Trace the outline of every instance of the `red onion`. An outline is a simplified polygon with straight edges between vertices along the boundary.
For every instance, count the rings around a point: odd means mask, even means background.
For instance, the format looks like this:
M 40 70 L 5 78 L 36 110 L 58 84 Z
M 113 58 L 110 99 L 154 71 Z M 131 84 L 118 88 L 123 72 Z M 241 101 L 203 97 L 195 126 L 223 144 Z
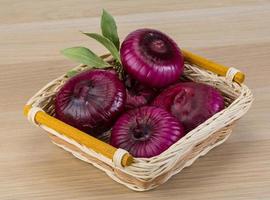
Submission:
M 149 88 L 139 83 L 139 82 L 132 78 L 128 75 L 126 75 L 124 80 L 126 88 L 126 95 L 127 95 L 125 108 L 129 110 L 130 109 L 138 107 L 145 105 L 151 101 L 157 92 L 157 91 L 158 90 Z
M 118 119 L 113 127 L 110 142 L 115 147 L 124 149 L 128 151 L 135 157 L 142 157 L 147 158 L 152 157 L 158 155 L 167 149 L 184 135 L 184 131 L 182 126 L 178 120 L 169 113 L 163 109 L 149 106 L 145 106 L 132 110 L 125 113 Z
M 124 108 L 126 96 L 125 89 L 123 83 L 118 79 L 117 74 L 110 71 L 102 70 L 89 70 L 75 76 L 68 80 L 56 95 L 55 106 L 56 117 L 61 120 L 81 130 L 93 135 L 97 135 L 109 129 L 118 115 Z
M 164 90 L 160 95 L 156 97 L 152 103 L 152 105 L 160 107 L 172 113 L 183 125 L 186 131 L 190 131 L 218 112 L 224 109 L 224 101 L 222 96 L 219 91 L 212 87 L 207 85 L 198 83 L 189 82 L 175 84 Z
M 128 73 L 134 78 L 147 86 L 160 88 L 176 82 L 179 78 L 183 70 L 184 60 L 179 48 L 175 42 L 169 37 L 163 33 L 159 31 L 151 29 L 139 29 L 129 34 L 123 42 L 121 46 L 120 52 L 121 60 L 124 70 Z

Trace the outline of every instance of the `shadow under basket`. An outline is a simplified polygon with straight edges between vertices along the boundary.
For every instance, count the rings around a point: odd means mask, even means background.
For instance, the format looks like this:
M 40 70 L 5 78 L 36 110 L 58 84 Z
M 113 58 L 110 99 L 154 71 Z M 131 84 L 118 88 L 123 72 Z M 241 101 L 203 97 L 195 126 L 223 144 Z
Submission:
M 185 58 L 184 78 L 192 81 L 206 84 L 218 89 L 224 97 L 226 108 L 213 116 L 203 123 L 191 131 L 165 151 L 159 155 L 151 158 L 134 158 L 126 151 L 122 149 L 118 149 L 105 142 L 108 135 L 104 134 L 105 140 L 97 139 L 55 118 L 54 117 L 54 106 L 55 94 L 68 79 L 68 75 L 63 75 L 49 83 L 29 100 L 24 109 L 24 113 L 31 122 L 45 130 L 48 134 L 54 144 L 73 154 L 76 157 L 84 161 L 92 164 L 96 167 L 104 171 L 109 177 L 133 190 L 140 191 L 144 191 L 152 189 L 166 182 L 169 178 L 178 173 L 184 168 L 189 166 L 199 157 L 205 155 L 208 151 L 224 142 L 229 136 L 236 121 L 246 113 L 252 104 L 253 96 L 251 92 L 247 86 L 243 84 L 244 78 L 244 74 L 234 68 L 229 68 L 213 62 L 185 50 L 182 50 Z M 72 69 L 76 71 L 82 71 L 88 68 L 84 64 Z M 103 58 L 109 61 L 112 59 L 110 55 L 103 56 Z

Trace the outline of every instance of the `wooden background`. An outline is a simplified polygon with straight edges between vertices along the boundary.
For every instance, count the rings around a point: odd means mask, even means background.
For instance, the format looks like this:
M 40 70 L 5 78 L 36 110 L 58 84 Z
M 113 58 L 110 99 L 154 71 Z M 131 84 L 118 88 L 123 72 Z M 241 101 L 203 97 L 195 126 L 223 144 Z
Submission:
M 189 0 L 157 0 L 138 0 L 130 1 L 116 0 L 112 1 L 106 0 L 77 0 L 50 0 L 46 1 L 38 0 L 0 0 L 0 136 L 0 200 L 36 199 L 63 200 L 74 199 L 78 200 L 87 199 L 190 199 L 214 199 L 270 199 L 270 108 L 269 104 L 270 92 L 270 1 L 258 0 L 207 0 L 203 1 Z M 101 54 L 105 51 L 99 44 L 80 34 L 79 30 L 99 32 L 99 17 L 104 7 L 115 16 L 118 24 L 121 40 L 132 30 L 143 27 L 150 27 L 162 30 L 172 36 L 181 46 L 221 63 L 239 68 L 247 74 L 246 84 L 253 90 L 256 99 L 249 113 L 239 122 L 232 135 L 226 143 L 212 151 L 206 156 L 198 160 L 193 166 L 186 169 L 159 188 L 149 192 L 141 193 L 133 192 L 110 179 L 102 172 L 92 166 L 80 161 L 52 144 L 42 130 L 30 125 L 22 115 L 22 108 L 27 99 L 45 84 L 68 70 L 76 64 L 61 56 L 58 50 L 76 45 L 84 45 Z

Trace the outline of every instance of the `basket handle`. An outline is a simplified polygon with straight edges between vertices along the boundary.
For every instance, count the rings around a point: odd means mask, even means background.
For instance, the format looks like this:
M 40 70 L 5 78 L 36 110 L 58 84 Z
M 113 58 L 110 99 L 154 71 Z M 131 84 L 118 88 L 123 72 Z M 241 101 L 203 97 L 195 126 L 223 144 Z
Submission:
M 214 62 L 204 58 L 198 55 L 192 53 L 186 50 L 181 49 L 185 60 L 198 66 L 202 68 L 213 72 L 217 74 L 222 76 L 226 76 L 226 78 L 230 79 L 240 84 L 244 82 L 245 78 L 245 74 L 234 68 L 231 68 Z
M 33 107 L 30 105 L 26 105 L 24 108 L 24 115 L 29 117 L 34 124 L 44 125 L 55 130 L 56 131 L 80 143 L 87 147 L 92 149 L 96 152 L 97 152 L 110 159 L 119 167 L 123 166 L 123 167 L 131 165 L 133 161 L 133 157 L 127 152 L 120 149 L 118 149 L 102 141 L 83 132 L 57 119 L 49 115 L 40 109 L 34 109 L 37 107 Z

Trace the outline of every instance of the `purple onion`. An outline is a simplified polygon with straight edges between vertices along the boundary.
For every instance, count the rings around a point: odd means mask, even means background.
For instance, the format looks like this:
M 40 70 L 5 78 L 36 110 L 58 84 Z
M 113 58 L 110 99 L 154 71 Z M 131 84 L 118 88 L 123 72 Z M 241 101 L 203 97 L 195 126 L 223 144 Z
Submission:
M 127 150 L 131 154 L 135 157 L 142 157 L 147 158 L 152 157 L 158 155 L 167 149 L 184 135 L 183 127 L 178 120 L 169 113 L 163 109 L 149 106 L 146 106 L 131 110 L 125 113 L 118 119 L 113 127 L 110 142 L 113 146 Z
M 124 70 L 128 73 L 134 78 L 139 81 L 143 84 L 150 87 L 155 87 L 160 88 L 176 82 L 179 78 L 183 70 L 184 60 L 179 48 L 175 42 L 169 37 L 163 33 L 159 31 L 151 29 L 139 29 L 129 34 L 123 42 L 121 46 L 120 52 L 121 60 Z
M 152 88 L 149 88 L 141 84 L 136 80 L 132 78 L 128 75 L 126 75 L 125 78 L 124 82 L 126 87 L 126 103 L 125 108 L 128 110 L 138 107 L 139 107 L 143 106 L 147 104 L 153 99 L 157 92 L 157 90 Z
M 124 108 L 126 96 L 125 89 L 123 83 L 118 79 L 117 74 L 110 71 L 102 70 L 88 70 L 77 75 L 68 80 L 56 95 L 55 106 L 56 117 L 61 120 L 89 134 L 97 136 L 99 134 L 109 129 L 114 121 L 123 110 Z
M 184 127 L 187 132 L 193 129 L 205 121 L 216 113 L 224 109 L 224 101 L 222 96 L 219 91 L 212 87 L 207 85 L 193 82 L 187 82 L 183 83 L 179 83 L 171 86 L 163 91 L 160 95 L 156 97 L 152 103 L 152 105 L 163 108 L 168 111 L 174 116 L 182 123 Z

